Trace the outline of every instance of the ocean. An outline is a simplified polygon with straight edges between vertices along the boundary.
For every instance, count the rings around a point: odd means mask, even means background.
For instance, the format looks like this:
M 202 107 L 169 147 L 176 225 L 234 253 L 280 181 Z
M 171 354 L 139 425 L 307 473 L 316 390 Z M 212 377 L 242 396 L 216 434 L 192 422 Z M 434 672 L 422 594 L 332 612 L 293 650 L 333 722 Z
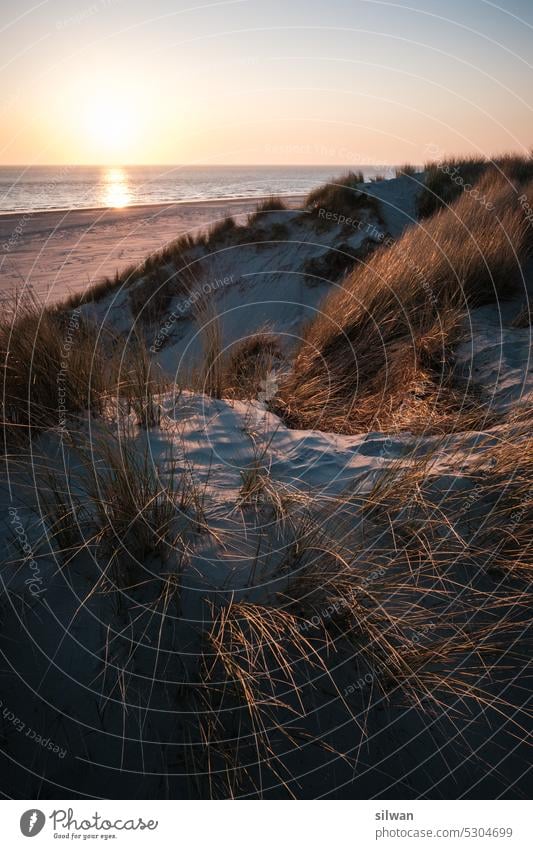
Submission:
M 349 166 L 156 166 L 97 167 L 93 166 L 18 166 L 0 167 L 0 212 L 32 212 L 48 210 L 112 207 L 209 199 L 258 197 L 273 194 L 285 195 L 306 193 L 318 185 L 345 172 Z M 362 165 L 353 168 L 362 171 L 366 179 L 379 174 L 387 177 L 394 176 L 393 169 Z

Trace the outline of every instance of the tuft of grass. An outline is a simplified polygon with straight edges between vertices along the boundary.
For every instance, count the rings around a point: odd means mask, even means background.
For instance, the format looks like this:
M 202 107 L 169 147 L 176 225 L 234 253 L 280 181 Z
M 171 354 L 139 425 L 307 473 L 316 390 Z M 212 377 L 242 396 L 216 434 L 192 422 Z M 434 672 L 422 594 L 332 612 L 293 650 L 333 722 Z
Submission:
M 525 425 L 512 423 L 505 428 L 499 441 L 495 446 L 486 448 L 473 470 L 479 518 L 473 540 L 469 544 L 470 554 L 483 563 L 483 568 L 499 576 L 510 576 L 521 581 L 526 588 L 530 587 L 533 574 L 533 486 L 533 439 L 529 421 Z
M 90 303 L 98 303 L 112 293 L 118 291 L 122 286 L 127 285 L 130 280 L 133 280 L 136 272 L 135 266 L 130 266 L 120 273 L 116 271 L 114 276 L 105 278 L 90 285 L 83 292 L 73 293 L 61 302 L 60 310 L 73 310 Z
M 248 769 L 243 779 L 261 795 L 267 775 L 279 786 L 280 781 L 289 794 L 288 775 L 282 757 L 277 756 L 273 747 L 273 739 L 280 735 L 291 750 L 295 745 L 293 721 L 304 717 L 306 711 L 300 693 L 302 668 L 309 674 L 328 676 L 323 660 L 308 639 L 302 634 L 297 617 L 285 611 L 252 603 L 233 603 L 216 611 L 207 640 L 211 659 L 205 663 L 203 678 L 211 693 L 211 712 L 214 717 L 224 718 L 234 728 L 232 756 L 225 769 L 233 788 L 236 775 L 242 774 L 242 764 L 257 764 L 260 770 Z M 219 726 L 217 737 L 224 737 L 224 726 Z
M 205 241 L 206 246 L 210 248 L 217 248 L 225 244 L 233 238 L 239 229 L 236 220 L 231 215 L 217 222 L 209 228 Z

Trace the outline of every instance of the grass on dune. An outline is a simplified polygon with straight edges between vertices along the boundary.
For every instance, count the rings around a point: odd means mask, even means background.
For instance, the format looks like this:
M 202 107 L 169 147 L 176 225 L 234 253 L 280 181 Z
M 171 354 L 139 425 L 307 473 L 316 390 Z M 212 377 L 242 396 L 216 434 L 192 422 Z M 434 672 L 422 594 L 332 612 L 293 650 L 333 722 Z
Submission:
M 290 426 L 349 433 L 398 427 L 412 429 L 465 429 L 475 423 L 477 400 L 453 375 L 453 347 L 460 335 L 463 316 L 468 309 L 510 296 L 521 277 L 521 266 L 530 251 L 528 224 L 517 202 L 514 189 L 502 178 L 490 173 L 479 185 L 493 205 L 490 210 L 465 193 L 452 206 L 409 230 L 392 246 L 374 252 L 364 266 L 356 267 L 324 302 L 320 315 L 309 325 L 290 374 L 282 384 L 274 408 Z M 478 421 L 482 421 L 486 411 L 480 406 Z
M 350 269 L 357 263 L 365 260 L 372 251 L 377 248 L 377 243 L 369 238 L 365 238 L 357 248 L 352 247 L 348 242 L 342 242 L 337 246 L 329 249 L 317 256 L 305 261 L 303 268 L 305 273 L 312 282 L 334 282 L 345 276 Z
M 121 347 L 120 361 L 118 367 L 117 394 L 117 405 L 119 409 L 119 415 L 129 416 L 133 412 L 137 425 L 146 429 L 160 425 L 161 419 L 161 409 L 159 401 L 160 397 L 171 388 L 171 381 L 163 373 L 161 369 L 151 358 L 146 340 L 140 330 L 136 328 Z
M 268 219 L 268 214 L 287 210 L 287 207 L 283 200 L 277 195 L 272 195 L 259 203 L 255 211 L 248 216 L 248 224 L 252 227 L 266 218 Z
M 171 300 L 178 294 L 186 295 L 197 282 L 201 273 L 201 265 L 197 261 L 205 250 L 212 252 L 228 242 L 246 243 L 268 239 L 283 240 L 288 232 L 282 222 L 269 223 L 270 214 L 286 210 L 286 205 L 280 197 L 272 195 L 259 203 L 255 211 L 249 215 L 246 225 L 238 225 L 232 215 L 222 219 L 210 227 L 207 232 L 194 236 L 187 234 L 180 236 L 136 265 L 130 265 L 119 273 L 90 285 L 82 292 L 72 294 L 61 303 L 61 311 L 73 310 L 90 303 L 97 303 L 113 293 L 117 296 L 123 290 L 127 292 L 133 315 L 146 323 L 156 322 L 168 311 Z
M 258 247 L 265 243 L 272 242 L 282 242 L 286 240 L 289 234 L 287 226 L 277 213 L 286 211 L 287 207 L 280 199 L 272 197 L 259 205 L 254 213 L 249 214 L 246 221 L 240 225 L 232 215 L 225 218 L 212 225 L 204 236 L 200 238 L 201 243 L 208 256 L 211 253 L 231 247 L 241 247 L 247 245 Z
M 128 281 L 128 296 L 131 311 L 135 320 L 150 325 L 158 325 L 172 310 L 172 302 L 178 296 L 186 299 L 201 280 L 202 269 L 194 250 L 195 242 L 189 237 L 182 237 L 172 247 L 149 258 L 141 267 L 136 279 Z

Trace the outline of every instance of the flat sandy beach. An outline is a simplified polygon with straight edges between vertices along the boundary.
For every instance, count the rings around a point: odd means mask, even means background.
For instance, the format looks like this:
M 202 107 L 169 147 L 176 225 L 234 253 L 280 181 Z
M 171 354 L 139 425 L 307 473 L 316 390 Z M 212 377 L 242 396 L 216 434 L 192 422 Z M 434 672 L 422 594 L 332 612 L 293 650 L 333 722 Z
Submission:
M 180 235 L 187 233 L 194 234 L 228 215 L 238 218 L 254 210 L 260 198 L 199 201 L 109 209 L 71 210 L 0 215 L 0 297 L 5 298 L 28 283 L 43 300 L 56 301 L 73 292 L 79 292 L 106 276 L 114 275 L 115 271 L 138 262 Z M 288 206 L 295 207 L 301 203 L 302 197 L 283 198 Z

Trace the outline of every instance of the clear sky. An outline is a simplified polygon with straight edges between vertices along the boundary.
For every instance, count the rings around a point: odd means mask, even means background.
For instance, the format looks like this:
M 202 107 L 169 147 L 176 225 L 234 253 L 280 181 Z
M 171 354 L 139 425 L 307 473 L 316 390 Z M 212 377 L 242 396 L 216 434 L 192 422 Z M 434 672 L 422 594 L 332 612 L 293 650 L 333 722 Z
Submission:
M 0 0 L 0 164 L 41 163 L 275 163 L 330 164 L 422 162 L 431 146 L 447 153 L 521 151 L 533 146 L 533 0 L 494 3 L 480 0 L 218 0 Z

